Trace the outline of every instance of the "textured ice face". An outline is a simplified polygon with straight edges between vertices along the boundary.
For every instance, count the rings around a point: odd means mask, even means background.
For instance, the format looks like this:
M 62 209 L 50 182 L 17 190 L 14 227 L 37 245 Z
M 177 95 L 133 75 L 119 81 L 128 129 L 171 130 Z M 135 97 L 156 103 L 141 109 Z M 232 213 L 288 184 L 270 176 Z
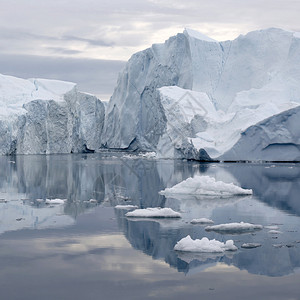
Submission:
M 297 134 L 289 121 L 280 126 L 267 128 L 272 122 L 262 123 L 264 120 L 293 109 L 297 110 L 300 100 L 300 62 L 299 58 L 300 40 L 295 33 L 272 28 L 270 29 L 251 32 L 232 41 L 216 42 L 190 30 L 169 39 L 164 44 L 154 45 L 148 49 L 133 55 L 119 79 L 117 87 L 108 106 L 103 138 L 108 148 L 137 149 L 155 151 L 158 157 L 201 159 L 258 160 L 292 160 L 299 157 Z M 276 142 L 271 151 L 263 150 L 274 144 L 271 134 L 265 134 L 262 140 L 257 133 L 254 138 L 256 148 L 247 150 L 247 145 L 252 142 L 243 134 L 253 126 L 263 126 L 258 131 L 270 132 L 275 130 Z M 288 139 L 281 134 L 284 131 L 290 133 Z M 292 151 L 291 158 L 288 154 Z
M 101 136 L 104 120 L 104 106 L 100 100 L 93 96 L 78 92 L 75 84 L 61 81 L 41 79 L 34 79 L 26 80 L 10 76 L 0 75 L 0 103 L 1 107 L 0 120 L 0 154 L 40 154 L 80 152 L 98 150 L 101 146 Z

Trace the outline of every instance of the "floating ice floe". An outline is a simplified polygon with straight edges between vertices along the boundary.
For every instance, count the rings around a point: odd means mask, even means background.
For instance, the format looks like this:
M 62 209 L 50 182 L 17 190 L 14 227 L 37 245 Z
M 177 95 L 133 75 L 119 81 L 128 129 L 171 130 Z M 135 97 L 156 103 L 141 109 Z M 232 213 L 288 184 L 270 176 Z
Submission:
M 115 208 L 118 209 L 122 209 L 126 210 L 135 209 L 139 207 L 135 205 L 134 205 L 116 205 Z
M 125 216 L 129 217 L 156 218 L 181 218 L 181 214 L 172 210 L 171 208 L 163 208 L 158 207 L 154 208 L 138 209 L 137 209 L 131 212 L 126 213 Z
M 209 238 L 204 237 L 200 240 L 201 239 L 197 239 L 193 240 L 189 235 L 184 238 L 177 242 L 177 243 L 174 248 L 174 250 L 179 251 L 194 252 L 213 253 L 222 253 L 226 251 L 235 251 L 238 249 L 237 248 L 234 244 L 233 240 L 228 240 L 224 243 L 221 242 L 214 239 L 212 240 L 207 239 Z
M 232 223 L 222 224 L 210 226 L 205 227 L 205 230 L 208 231 L 213 231 L 221 233 L 234 234 L 238 234 L 251 232 L 263 229 L 263 226 L 258 224 L 254 224 L 241 222 L 239 223 Z
M 66 199 L 46 199 L 45 202 L 47 204 L 63 204 L 68 200 Z
M 252 249 L 252 248 L 256 248 L 261 246 L 261 244 L 257 243 L 245 243 L 241 245 L 241 248 Z
M 277 230 L 280 228 L 276 225 L 270 225 L 268 226 L 264 226 L 264 228 L 272 230 Z
M 253 193 L 251 189 L 244 189 L 235 185 L 232 183 L 227 183 L 220 181 L 216 181 L 215 178 L 208 176 L 196 176 L 193 178 L 189 178 L 185 180 L 170 188 L 166 188 L 166 189 L 159 192 L 161 194 L 166 196 L 179 195 L 187 195 L 185 194 L 194 195 L 220 196 L 245 195 L 250 195 Z
M 211 220 L 206 218 L 201 218 L 197 219 L 194 219 L 189 223 L 194 224 L 211 224 L 215 223 Z
M 268 232 L 268 233 L 273 234 L 281 234 L 282 232 L 278 230 L 271 230 L 269 231 Z

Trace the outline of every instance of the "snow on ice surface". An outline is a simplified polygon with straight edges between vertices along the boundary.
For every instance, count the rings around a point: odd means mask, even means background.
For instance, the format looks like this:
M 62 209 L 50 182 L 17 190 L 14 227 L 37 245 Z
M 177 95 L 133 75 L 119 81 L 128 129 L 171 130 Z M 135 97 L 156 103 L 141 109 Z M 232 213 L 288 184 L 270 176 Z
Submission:
M 125 216 L 129 217 L 156 218 L 181 218 L 181 214 L 177 212 L 176 212 L 170 208 L 163 208 L 157 207 L 155 208 L 137 209 L 131 212 L 126 213 Z
M 205 230 L 208 231 L 213 231 L 226 234 L 238 234 L 251 232 L 263 229 L 263 226 L 258 224 L 254 224 L 241 222 L 239 223 L 232 223 L 222 224 L 210 226 L 205 227 Z
M 30 101 L 38 99 L 43 100 L 48 100 L 63 101 L 63 95 L 74 88 L 77 85 L 74 83 L 55 80 L 39 79 L 28 79 L 28 80 L 0 74 L 0 117 L 4 118 L 9 116 L 12 114 L 19 114 L 24 113 L 23 104 L 30 102 Z
M 116 205 L 115 208 L 118 209 L 123 209 L 128 210 L 138 208 L 138 206 L 134 205 Z
M 174 248 L 174 250 L 179 251 L 194 252 L 215 253 L 222 253 L 226 251 L 235 251 L 238 249 L 237 248 L 234 244 L 233 240 L 228 240 L 224 243 L 221 242 L 214 239 L 210 240 L 204 236 L 201 240 L 197 239 L 193 240 L 189 235 L 184 238 L 177 242 L 177 243 Z
M 170 196 L 178 194 L 185 195 L 185 194 L 194 195 L 221 196 L 244 195 L 252 195 L 252 189 L 244 189 L 235 185 L 232 183 L 227 183 L 220 181 L 216 181 L 215 178 L 208 176 L 196 176 L 193 178 L 189 178 L 185 180 L 170 188 L 166 188 L 165 190 L 158 192 L 161 194 L 166 196 Z
M 300 38 L 300 32 L 294 32 L 293 36 L 296 38 Z
M 48 204 L 63 204 L 68 200 L 66 199 L 46 199 L 45 203 Z
M 197 219 L 194 219 L 189 223 L 194 224 L 211 224 L 215 223 L 211 220 L 206 218 L 201 218 Z
M 184 33 L 191 37 L 208 42 L 219 42 L 203 34 L 198 31 L 188 28 L 185 28 Z

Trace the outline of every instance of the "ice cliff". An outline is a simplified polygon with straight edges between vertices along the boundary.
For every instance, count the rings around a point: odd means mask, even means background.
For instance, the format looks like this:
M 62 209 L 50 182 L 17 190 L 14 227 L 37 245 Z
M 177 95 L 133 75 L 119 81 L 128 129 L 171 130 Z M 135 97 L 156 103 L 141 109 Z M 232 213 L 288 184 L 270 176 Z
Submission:
M 78 92 L 75 84 L 58 81 L 37 79 L 24 80 L 0 74 L 0 154 L 72 153 L 90 151 L 97 151 L 102 148 L 111 149 L 136 150 L 156 152 L 156 157 L 207 160 L 256 160 L 285 161 L 300 160 L 300 128 L 299 124 L 300 86 L 300 34 L 272 28 L 267 30 L 254 31 L 230 41 L 219 42 L 190 29 L 170 38 L 163 44 L 155 44 L 150 48 L 133 55 L 120 75 L 114 92 L 105 110 L 103 103 L 94 96 Z
M 279 29 L 271 28 L 242 35 L 232 41 L 218 42 L 189 29 L 169 39 L 163 44 L 157 44 L 141 52 L 134 54 L 119 77 L 117 86 L 107 108 L 102 139 L 103 144 L 108 148 L 149 150 L 156 152 L 158 157 L 171 157 L 199 159 L 240 160 L 300 160 L 299 124 L 300 84 L 300 39 L 298 34 Z
M 0 154 L 40 154 L 63 153 L 71 153 L 93 151 L 98 150 L 101 145 L 101 136 L 104 120 L 104 106 L 102 102 L 94 96 L 78 92 L 76 85 L 72 83 L 53 80 L 37 79 L 32 79 L 26 80 L 10 76 L 0 75 Z

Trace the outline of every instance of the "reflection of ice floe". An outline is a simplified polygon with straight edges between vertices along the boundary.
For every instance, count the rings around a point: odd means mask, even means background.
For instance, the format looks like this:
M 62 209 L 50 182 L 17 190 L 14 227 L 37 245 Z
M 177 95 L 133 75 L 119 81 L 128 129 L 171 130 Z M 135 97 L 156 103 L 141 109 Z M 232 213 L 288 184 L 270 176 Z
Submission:
M 234 252 L 231 251 L 210 253 L 208 252 L 187 252 L 177 251 L 177 254 L 178 258 L 187 263 L 190 264 L 194 261 L 204 262 L 213 261 L 219 260 L 221 257 L 225 256 L 229 259 L 233 258 Z
M 64 214 L 64 206 L 60 205 L 57 206 L 37 208 L 29 205 L 25 205 L 22 201 L 11 201 L 9 203 L 0 203 L 0 234 L 9 231 L 19 230 L 27 228 L 30 229 L 42 229 L 56 227 L 61 227 L 73 225 L 75 221 L 72 217 Z
M 189 178 L 185 180 L 170 188 L 166 188 L 165 190 L 160 191 L 160 194 L 167 196 L 178 195 L 176 194 L 187 195 L 197 195 L 216 196 L 220 196 L 245 195 L 252 195 L 252 190 L 248 189 L 244 189 L 231 183 L 227 183 L 220 181 L 216 181 L 215 178 L 208 176 L 196 176 L 193 178 Z
M 232 223 L 222 224 L 210 226 L 205 227 L 205 230 L 208 231 L 214 231 L 219 233 L 228 234 L 238 234 L 247 233 L 263 229 L 263 226 L 258 224 L 253 224 L 241 222 L 239 223 Z
M 173 249 L 177 251 L 192 252 L 217 253 L 222 253 L 226 251 L 235 251 L 238 249 L 237 248 L 234 244 L 233 240 L 228 240 L 224 243 L 214 239 L 210 241 L 207 237 L 203 237 L 200 241 L 200 239 L 197 239 L 193 240 L 189 235 L 184 238 L 183 238 L 179 241 L 177 243 Z
M 211 220 L 207 218 L 198 218 L 200 219 L 195 219 L 191 220 L 191 222 L 189 223 L 194 224 L 211 224 L 215 223 Z
M 137 209 L 131 212 L 126 213 L 126 215 L 124 216 L 131 217 L 136 217 L 143 218 L 141 217 L 150 218 L 181 218 L 181 214 L 177 212 L 176 212 L 170 208 L 163 208 L 157 207 L 155 208 Z

